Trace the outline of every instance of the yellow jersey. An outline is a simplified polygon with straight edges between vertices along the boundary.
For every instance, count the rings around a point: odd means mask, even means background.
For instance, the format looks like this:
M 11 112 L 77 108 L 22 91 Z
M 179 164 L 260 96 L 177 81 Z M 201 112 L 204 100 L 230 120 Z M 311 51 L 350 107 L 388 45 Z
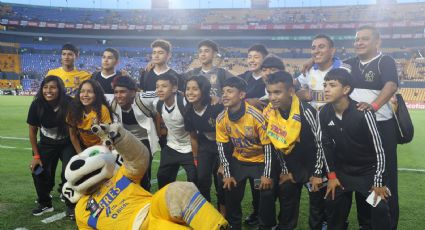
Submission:
M 254 107 L 245 102 L 245 113 L 237 122 L 230 121 L 227 109 L 222 112 L 216 119 L 216 138 L 217 142 L 225 143 L 232 141 L 234 147 L 233 156 L 240 161 L 245 162 L 260 163 L 264 163 L 264 155 L 263 146 L 271 143 L 270 140 L 266 134 L 266 129 L 267 129 L 265 120 L 261 112 Z
M 86 148 L 89 147 L 96 145 L 101 145 L 102 143 L 101 139 L 91 131 L 91 128 L 93 124 L 98 123 L 103 123 L 108 124 L 112 123 L 111 116 L 110 116 L 108 108 L 104 105 L 102 105 L 101 110 L 101 119 L 102 120 L 98 121 L 97 114 L 95 111 L 91 111 L 90 113 L 85 115 L 81 123 L 77 125 L 77 131 L 79 135 L 80 140 Z
M 88 195 L 82 197 L 78 202 L 75 208 L 76 220 L 79 229 L 133 229 L 133 223 L 137 229 L 141 229 L 141 224 L 148 213 L 148 209 L 152 198 L 151 194 L 142 188 L 139 184 L 141 177 L 130 175 L 123 165 L 121 166 L 116 174 L 112 178 L 105 182 L 101 188 L 95 193 L 90 196 Z M 98 205 L 99 214 L 91 214 L 89 207 L 88 209 L 90 199 Z
M 79 70 L 75 68 L 71 71 L 68 72 L 64 71 L 62 67 L 54 69 L 50 70 L 49 70 L 46 76 L 53 75 L 58 77 L 61 78 L 64 83 L 65 88 L 68 95 L 74 95 L 78 89 L 80 83 L 86 80 L 91 78 L 91 74 L 85 71 Z

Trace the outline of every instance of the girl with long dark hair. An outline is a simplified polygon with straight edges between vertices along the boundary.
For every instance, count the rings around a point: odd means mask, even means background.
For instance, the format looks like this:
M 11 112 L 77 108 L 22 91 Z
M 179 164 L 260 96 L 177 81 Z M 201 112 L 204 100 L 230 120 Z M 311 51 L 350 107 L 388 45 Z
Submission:
M 71 141 L 77 153 L 79 153 L 86 148 L 96 145 L 102 144 L 100 138 L 91 132 L 91 125 L 103 123 L 111 124 L 112 112 L 104 95 L 103 89 L 97 81 L 90 79 L 81 83 L 79 87 L 76 95 L 71 104 L 67 118 L 67 122 L 70 127 L 69 130 Z
M 60 187 L 66 182 L 66 180 L 63 173 L 69 160 L 75 153 L 74 149 L 70 141 L 66 121 L 67 108 L 71 100 L 71 96 L 67 96 L 63 81 L 58 76 L 47 76 L 42 82 L 40 87 L 29 109 L 27 121 L 29 128 L 29 137 L 32 148 L 33 158 L 29 165 L 33 178 L 38 198 L 38 205 L 32 212 L 33 215 L 38 216 L 44 213 L 53 211 L 52 200 L 50 195 L 55 183 L 55 172 L 59 158 L 62 162 L 62 181 Z M 40 139 L 37 143 L 37 134 L 40 129 Z M 61 192 L 61 188 L 57 190 Z
M 224 209 L 224 199 L 221 185 L 218 185 L 217 172 L 219 164 L 218 157 L 218 149 L 216 143 L 216 133 L 215 135 L 216 118 L 223 110 L 224 108 L 222 104 L 212 104 L 210 95 L 211 85 L 208 79 L 203 76 L 192 76 L 186 83 L 185 96 L 188 102 L 187 110 L 185 116 L 185 125 L 186 131 L 190 132 L 193 155 L 196 156 L 195 161 L 197 165 L 198 176 L 197 185 L 202 195 L 209 201 L 211 201 L 210 190 L 212 182 L 212 176 L 214 177 L 214 181 L 217 193 L 217 198 L 220 210 L 223 215 Z

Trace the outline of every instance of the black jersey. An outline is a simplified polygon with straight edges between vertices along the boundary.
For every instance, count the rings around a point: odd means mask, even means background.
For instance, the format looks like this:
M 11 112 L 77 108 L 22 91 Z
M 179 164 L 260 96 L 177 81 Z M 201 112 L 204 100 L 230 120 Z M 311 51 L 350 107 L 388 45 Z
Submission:
M 105 94 L 114 94 L 113 85 L 112 87 L 113 80 L 117 77 L 122 75 L 118 72 L 114 72 L 116 73 L 114 74 L 105 78 L 101 73 L 102 72 L 96 72 L 92 74 L 92 79 L 96 80 L 100 84 L 103 89 Z
M 156 89 L 156 82 L 159 76 L 167 74 L 175 76 L 178 80 L 178 90 L 182 91 L 183 93 L 185 86 L 185 80 L 182 75 L 179 74 L 174 70 L 170 68 L 169 70 L 165 72 L 158 75 L 155 73 L 154 69 L 148 72 L 144 72 L 141 77 L 140 80 L 140 87 L 144 92 L 148 92 L 155 91 Z
M 266 93 L 266 86 L 261 76 L 259 79 L 255 79 L 252 72 L 248 71 L 238 76 L 247 82 L 248 88 L 247 86 L 246 98 L 259 98 L 263 97 Z
M 216 120 L 217 116 L 224 110 L 224 106 L 221 104 L 214 105 L 208 105 L 202 113 L 195 112 L 192 106 L 189 106 L 187 111 L 185 115 L 185 127 L 186 131 L 190 132 L 195 131 L 197 132 L 200 138 L 206 138 L 211 141 L 215 142 Z

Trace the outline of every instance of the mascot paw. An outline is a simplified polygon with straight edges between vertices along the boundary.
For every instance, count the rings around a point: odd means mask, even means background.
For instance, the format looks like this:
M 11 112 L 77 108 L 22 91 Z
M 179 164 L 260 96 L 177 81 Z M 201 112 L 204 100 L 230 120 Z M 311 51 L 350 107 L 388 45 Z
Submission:
M 95 124 L 91 127 L 91 131 L 95 134 L 102 140 L 103 144 L 107 146 L 111 146 L 113 143 L 109 135 L 109 129 L 110 125 L 106 124 Z

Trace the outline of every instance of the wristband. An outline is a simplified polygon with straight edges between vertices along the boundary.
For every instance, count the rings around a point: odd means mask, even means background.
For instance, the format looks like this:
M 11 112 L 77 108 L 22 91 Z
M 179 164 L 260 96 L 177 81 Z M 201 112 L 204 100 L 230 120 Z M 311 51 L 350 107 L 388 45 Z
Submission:
M 336 179 L 337 177 L 336 178 L 336 173 L 334 172 L 329 172 L 327 175 L 329 180 L 330 179 Z
M 371 105 L 373 109 L 375 112 L 379 110 L 380 107 L 379 106 L 377 103 L 373 102 L 372 104 L 371 102 Z
M 33 154 L 33 159 L 40 159 L 40 155 L 39 154 L 35 154 L 34 156 Z

